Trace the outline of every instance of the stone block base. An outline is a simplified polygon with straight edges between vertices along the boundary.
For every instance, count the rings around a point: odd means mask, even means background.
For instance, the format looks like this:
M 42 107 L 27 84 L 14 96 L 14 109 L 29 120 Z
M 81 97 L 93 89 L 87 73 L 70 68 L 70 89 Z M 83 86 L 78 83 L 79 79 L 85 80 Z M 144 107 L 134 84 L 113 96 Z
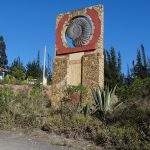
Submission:
M 65 95 L 65 89 L 70 85 L 77 85 L 82 84 L 86 89 L 85 95 L 82 98 L 82 102 L 87 103 L 91 103 L 91 88 L 98 86 L 103 87 L 104 81 L 104 61 L 103 63 L 104 58 L 103 54 L 96 53 L 82 54 L 84 53 L 80 54 L 74 54 L 61 57 L 56 57 L 53 66 L 52 86 L 52 105 L 55 106 L 59 106 L 61 101 Z

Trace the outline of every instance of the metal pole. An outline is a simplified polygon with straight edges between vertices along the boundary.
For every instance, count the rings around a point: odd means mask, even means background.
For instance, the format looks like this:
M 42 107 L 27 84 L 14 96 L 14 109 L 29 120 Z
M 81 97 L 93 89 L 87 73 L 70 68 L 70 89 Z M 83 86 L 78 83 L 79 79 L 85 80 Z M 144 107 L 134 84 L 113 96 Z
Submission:
M 46 47 L 45 45 L 44 54 L 44 58 L 43 71 L 43 85 L 47 85 L 47 80 L 45 75 L 46 67 Z

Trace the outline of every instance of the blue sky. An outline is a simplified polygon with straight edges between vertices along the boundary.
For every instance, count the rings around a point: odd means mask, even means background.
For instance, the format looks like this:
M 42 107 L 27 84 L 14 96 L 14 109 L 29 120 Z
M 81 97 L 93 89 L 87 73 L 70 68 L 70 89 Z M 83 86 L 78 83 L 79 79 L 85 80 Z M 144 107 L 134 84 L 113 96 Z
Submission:
M 109 49 L 112 45 L 118 51 L 120 51 L 122 56 L 123 70 L 126 73 L 127 63 L 131 64 L 132 60 L 136 58 L 136 52 L 138 47 L 143 43 L 145 47 L 146 54 L 150 56 L 150 0 L 0 0 L 0 35 L 3 35 L 7 46 L 7 53 L 10 64 L 14 58 L 20 56 L 25 65 L 29 61 L 30 61 L 37 57 L 37 52 L 39 48 L 41 55 L 41 61 L 42 61 L 44 45 L 47 45 L 47 50 L 53 58 L 54 53 L 55 37 L 55 32 L 56 16 L 60 13 L 66 12 L 98 4 L 104 4 L 105 13 L 104 18 L 105 18 L 104 27 L 104 48 Z

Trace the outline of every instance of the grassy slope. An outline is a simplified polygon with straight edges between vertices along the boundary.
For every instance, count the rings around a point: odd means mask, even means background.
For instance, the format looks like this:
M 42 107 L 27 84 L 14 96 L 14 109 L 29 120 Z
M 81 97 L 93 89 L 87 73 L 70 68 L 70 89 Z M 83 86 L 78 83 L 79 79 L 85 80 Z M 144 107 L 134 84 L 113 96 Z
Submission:
M 145 85 L 145 80 L 143 85 L 140 84 L 143 84 L 138 82 L 133 84 L 132 90 L 134 90 L 134 94 L 126 95 L 133 91 L 125 89 L 127 87 L 122 87 L 118 90 L 120 93 L 120 98 L 127 96 L 126 97 L 126 105 L 123 107 L 110 114 L 109 113 L 104 121 L 89 115 L 85 117 L 83 114 L 79 114 L 72 106 L 67 106 L 61 110 L 62 109 L 56 110 L 52 108 L 47 108 L 48 105 L 45 101 L 44 89 L 40 88 L 34 87 L 29 90 L 30 91 L 26 90 L 15 92 L 11 89 L 7 87 L 0 87 L 0 128 L 5 129 L 10 129 L 14 127 L 21 128 L 38 128 L 47 132 L 54 132 L 60 135 L 65 135 L 66 137 L 70 137 L 75 138 L 82 137 L 88 140 L 95 142 L 95 144 L 103 146 L 105 149 L 132 150 L 139 150 L 143 149 L 148 150 L 150 149 L 150 120 L 149 97 L 149 93 L 145 93 L 143 98 L 143 91 L 141 95 L 141 91 Z M 139 84 L 142 86 L 141 89 L 139 89 Z M 147 88 L 146 85 L 145 89 L 146 92 Z

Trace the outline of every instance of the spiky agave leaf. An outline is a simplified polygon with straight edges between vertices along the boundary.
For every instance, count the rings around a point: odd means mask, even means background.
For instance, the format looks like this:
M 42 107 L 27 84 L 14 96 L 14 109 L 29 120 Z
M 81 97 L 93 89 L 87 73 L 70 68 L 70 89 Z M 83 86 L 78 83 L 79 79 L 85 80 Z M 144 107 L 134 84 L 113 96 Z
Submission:
M 98 95 L 99 93 L 100 102 L 100 110 L 102 111 L 103 110 L 103 106 L 104 104 L 102 95 L 103 91 L 100 87 L 99 85 L 99 89 L 98 87 L 99 91 Z
M 105 89 L 105 100 L 104 98 L 105 103 L 104 110 L 105 108 L 105 113 L 107 113 L 110 109 L 111 97 L 110 93 L 109 86 L 106 86 Z
M 116 86 L 112 89 L 111 90 L 107 84 L 104 89 L 102 89 L 98 86 L 96 89 L 92 89 L 92 92 L 93 98 L 95 102 L 95 111 L 93 112 L 99 111 L 103 112 L 105 114 L 109 112 L 113 109 L 116 109 L 122 104 L 118 102 L 119 103 L 116 103 L 113 107 L 112 104 L 112 97 L 115 93 L 116 87 L 118 86 Z
M 114 95 L 117 87 L 117 84 L 115 87 L 110 90 L 111 96 Z
M 92 88 L 91 90 L 92 90 L 93 99 L 94 99 L 96 105 L 98 105 L 98 100 L 97 96 L 96 89 Z
M 100 87 L 96 89 L 98 90 L 96 91 L 98 99 L 98 105 L 101 111 L 102 109 L 102 99 L 101 92 L 101 88 Z
M 123 105 L 123 102 L 121 101 L 119 101 L 113 105 L 113 110 L 116 110 L 118 108 L 122 105 Z

